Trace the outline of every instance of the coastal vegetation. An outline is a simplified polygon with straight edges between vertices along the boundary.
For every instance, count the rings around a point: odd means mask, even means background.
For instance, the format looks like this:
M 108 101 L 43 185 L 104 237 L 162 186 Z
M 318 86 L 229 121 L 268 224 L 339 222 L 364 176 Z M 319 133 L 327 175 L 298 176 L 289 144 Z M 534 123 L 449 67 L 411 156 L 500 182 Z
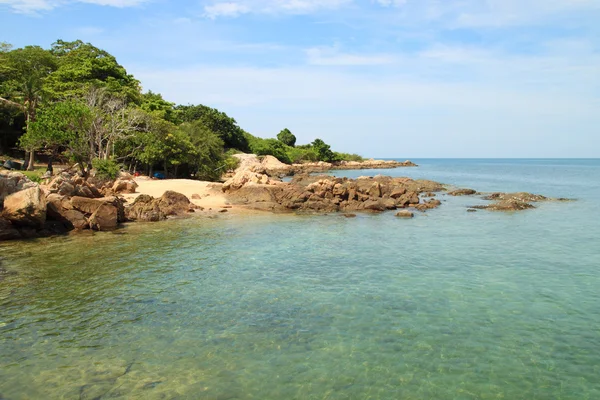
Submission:
M 221 111 L 202 104 L 178 105 L 151 91 L 143 92 L 141 82 L 133 76 L 108 52 L 80 40 L 69 42 L 58 39 L 48 50 L 35 45 L 16 49 L 6 42 L 0 45 L 0 154 L 14 149 L 25 150 L 24 169 L 34 172 L 36 159 L 43 157 L 51 171 L 53 162 L 59 160 L 77 164 L 82 174 L 86 176 L 93 167 L 109 178 L 121 169 L 151 174 L 159 171 L 166 177 L 192 177 L 204 180 L 218 180 L 224 171 L 235 167 L 237 160 L 231 156 L 239 152 L 273 156 L 284 163 L 355 161 L 363 160 L 358 155 L 335 152 L 320 138 L 308 144 L 296 145 L 296 136 L 286 127 L 274 138 L 260 138 L 242 129 L 234 118 Z M 36 173 L 30 172 L 31 177 L 38 177 Z

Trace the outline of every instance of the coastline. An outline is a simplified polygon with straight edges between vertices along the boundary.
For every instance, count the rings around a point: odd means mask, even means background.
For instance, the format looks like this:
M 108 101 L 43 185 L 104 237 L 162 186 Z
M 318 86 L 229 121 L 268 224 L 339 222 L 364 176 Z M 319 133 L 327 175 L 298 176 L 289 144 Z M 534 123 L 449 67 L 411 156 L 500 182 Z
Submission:
M 84 179 L 76 174 L 64 171 L 39 185 L 28 180 L 24 175 L 14 172 L 0 174 L 0 199 L 5 203 L 0 218 L 0 241 L 28 239 L 58 235 L 86 230 L 107 231 L 116 229 L 124 223 L 161 221 L 172 217 L 180 218 L 193 216 L 214 218 L 220 214 L 253 214 L 267 211 L 273 213 L 301 213 L 316 214 L 339 213 L 347 217 L 355 217 L 355 212 L 376 213 L 395 210 L 398 218 L 413 218 L 416 212 L 423 213 L 441 206 L 444 196 L 476 196 L 491 203 L 468 205 L 468 213 L 480 210 L 513 212 L 535 208 L 532 203 L 564 199 L 553 199 L 525 192 L 513 193 L 481 193 L 472 189 L 460 189 L 429 180 L 384 176 L 363 176 L 353 179 L 314 174 L 351 165 L 348 170 L 411 167 L 416 165 L 409 161 L 403 162 L 375 160 L 334 165 L 327 163 L 313 163 L 303 166 L 300 173 L 295 167 L 284 164 L 271 156 L 259 157 L 255 155 L 239 154 L 240 165 L 225 183 L 219 183 L 186 179 L 153 179 L 142 176 L 135 177 L 123 172 L 117 180 Z M 281 175 L 294 177 L 289 183 L 280 179 Z

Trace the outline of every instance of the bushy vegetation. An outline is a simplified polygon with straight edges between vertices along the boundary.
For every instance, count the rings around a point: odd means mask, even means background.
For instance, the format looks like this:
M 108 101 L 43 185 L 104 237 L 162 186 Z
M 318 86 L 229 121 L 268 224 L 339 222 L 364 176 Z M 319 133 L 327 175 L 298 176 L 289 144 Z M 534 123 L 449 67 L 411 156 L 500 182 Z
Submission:
M 285 163 L 320 161 L 360 160 L 359 156 L 333 152 L 323 140 L 315 139 L 311 144 L 297 145 L 295 135 L 286 127 L 275 138 L 262 139 L 245 132 L 232 117 L 223 112 L 205 105 L 177 105 L 166 100 L 158 93 L 142 93 L 140 83 L 109 53 L 90 44 L 78 40 L 71 42 L 59 40 L 47 50 L 34 45 L 16 49 L 5 43 L 0 43 L 0 115 L 1 147 L 12 146 L 15 142 L 29 154 L 29 168 L 34 169 L 34 155 L 43 151 L 50 159 L 65 158 L 79 165 L 82 173 L 87 174 L 93 166 L 101 176 L 115 177 L 121 167 L 151 173 L 160 169 L 166 176 L 189 176 L 201 179 L 218 179 L 224 170 L 235 168 L 237 161 L 232 155 L 237 151 L 273 156 Z
M 96 172 L 96 176 L 101 178 L 108 179 L 113 179 L 113 180 L 117 178 L 122 167 L 116 160 L 112 158 L 108 159 L 97 159 L 92 160 L 92 165 Z

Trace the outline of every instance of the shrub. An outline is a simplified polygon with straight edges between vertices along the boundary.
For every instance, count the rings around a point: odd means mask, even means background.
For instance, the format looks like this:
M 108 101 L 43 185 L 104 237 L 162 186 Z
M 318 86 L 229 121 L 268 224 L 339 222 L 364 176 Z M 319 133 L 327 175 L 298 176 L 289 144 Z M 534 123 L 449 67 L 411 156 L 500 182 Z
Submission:
M 97 158 L 92 161 L 92 165 L 96 172 L 96 176 L 100 178 L 109 179 L 116 179 L 118 176 L 122 166 L 117 161 L 112 158 L 106 160 Z

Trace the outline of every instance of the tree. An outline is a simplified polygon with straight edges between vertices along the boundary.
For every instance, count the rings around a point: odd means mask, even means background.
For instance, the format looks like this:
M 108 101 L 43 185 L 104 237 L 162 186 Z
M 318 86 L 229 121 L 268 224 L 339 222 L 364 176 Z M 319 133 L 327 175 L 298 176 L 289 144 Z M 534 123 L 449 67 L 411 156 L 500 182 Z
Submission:
M 277 139 L 281 142 L 288 146 L 294 147 L 296 142 L 296 138 L 289 129 L 285 128 L 277 135 Z
M 335 154 L 331 150 L 330 146 L 326 144 L 323 140 L 316 138 L 311 144 L 318 156 L 320 161 L 330 162 L 335 161 Z
M 190 162 L 193 172 L 197 178 L 204 180 L 216 180 L 221 176 L 222 170 L 226 166 L 225 161 L 225 155 L 223 149 L 224 144 L 222 140 L 206 126 L 200 121 L 189 123 L 184 123 L 179 126 L 178 130 L 189 137 L 194 149 L 193 153 L 190 156 Z
M 71 100 L 52 104 L 41 109 L 36 121 L 32 122 L 28 131 L 20 139 L 21 146 L 31 152 L 42 148 L 50 152 L 51 156 L 49 164 L 49 171 L 52 167 L 52 158 L 58 155 L 59 151 L 64 150 L 72 160 L 80 164 L 82 172 L 85 172 L 85 164 L 90 161 L 89 150 L 89 144 L 87 140 L 87 133 L 93 120 L 92 112 L 86 105 L 79 101 Z
M 164 100 L 161 94 L 150 91 L 141 95 L 141 103 L 140 108 L 147 112 L 152 113 L 161 118 L 165 120 L 173 123 L 177 123 L 177 114 L 174 108 L 175 104 Z
M 61 99 L 84 96 L 92 87 L 99 88 L 104 88 L 109 92 L 125 98 L 129 102 L 140 103 L 140 83 L 133 76 L 128 74 L 124 67 L 117 62 L 116 58 L 107 52 L 80 40 L 70 42 L 59 40 L 52 45 L 51 52 L 57 59 L 58 68 L 48 80 L 46 89 L 54 99 Z
M 180 105 L 175 108 L 179 115 L 179 122 L 191 122 L 200 121 L 214 133 L 218 135 L 223 141 L 226 148 L 234 148 L 243 151 L 248 151 L 248 143 L 244 135 L 244 131 L 238 126 L 236 121 L 223 112 L 203 105 Z
M 10 51 L 6 51 L 5 45 L 2 55 L 3 68 L 1 72 L 3 78 L 0 85 L 0 101 L 7 105 L 20 109 L 25 114 L 26 131 L 29 131 L 30 124 L 35 121 L 37 109 L 42 100 L 47 79 L 56 68 L 56 59 L 50 52 L 38 46 L 28 46 Z M 33 170 L 34 153 L 30 152 L 28 169 Z

